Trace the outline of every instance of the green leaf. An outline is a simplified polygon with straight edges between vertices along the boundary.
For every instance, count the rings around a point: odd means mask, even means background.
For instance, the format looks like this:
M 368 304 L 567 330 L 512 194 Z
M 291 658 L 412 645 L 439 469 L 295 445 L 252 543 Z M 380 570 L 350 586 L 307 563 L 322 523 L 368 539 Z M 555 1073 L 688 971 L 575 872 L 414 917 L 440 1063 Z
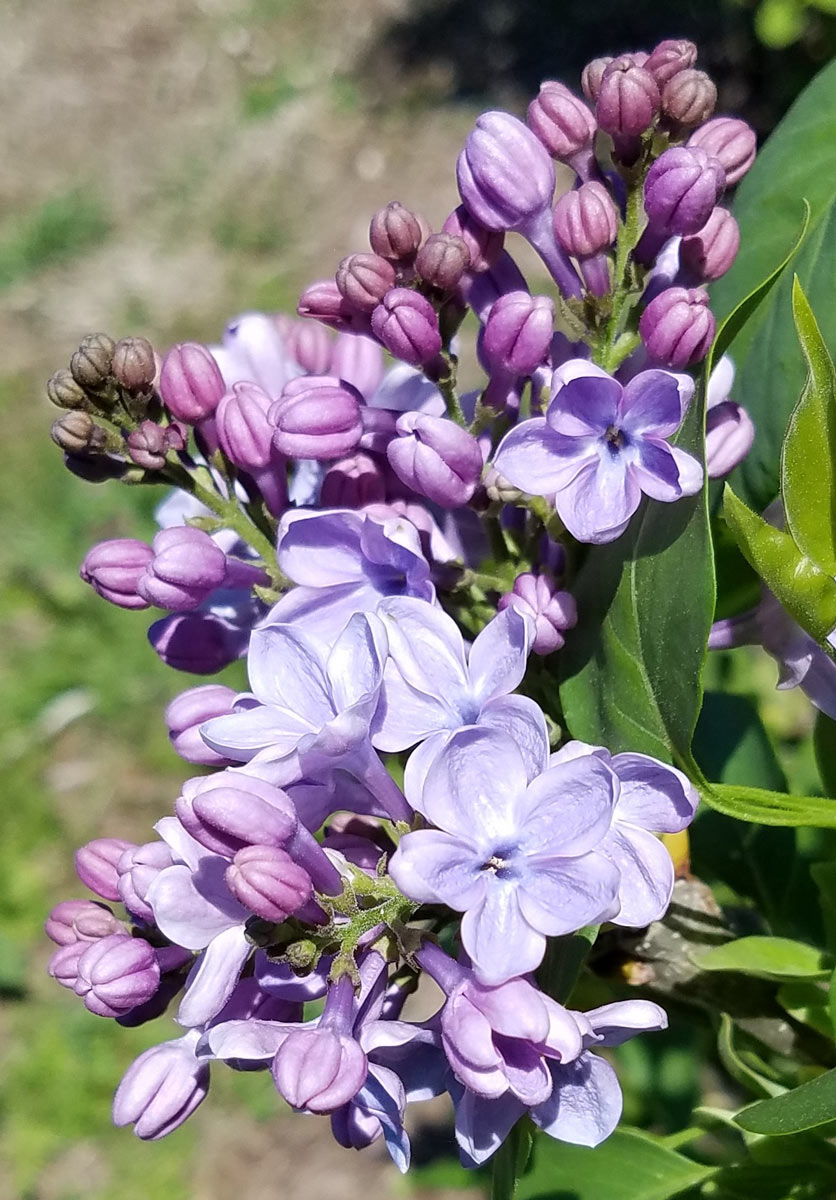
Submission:
M 503 1144 L 492 1159 L 492 1177 L 491 1200 L 514 1200 L 519 1195 L 518 1184 L 528 1165 L 534 1142 L 534 1132 L 530 1119 L 522 1118 L 513 1128 Z
M 743 785 L 701 784 L 701 797 L 712 808 L 738 820 L 776 826 L 836 828 L 836 800 L 819 797 L 800 797 Z
M 696 964 L 702 971 L 731 971 L 771 980 L 821 979 L 827 978 L 832 968 L 828 966 L 821 951 L 805 944 L 788 938 L 760 936 L 749 936 L 725 943 L 693 957 Z
M 730 1016 L 726 1013 L 722 1013 L 718 1038 L 718 1055 L 723 1065 L 734 1080 L 746 1089 L 759 1096 L 773 1096 L 782 1094 L 786 1089 L 766 1075 L 767 1067 L 754 1053 L 738 1046 L 736 1042 L 736 1029 Z
M 791 416 L 782 452 L 782 493 L 789 530 L 798 548 L 829 576 L 836 576 L 836 371 L 810 306 L 796 277 L 794 281 L 792 299 L 795 325 L 808 367 L 808 377 L 801 397 Z
M 827 794 L 836 794 L 836 722 L 822 712 L 817 712 L 815 722 L 813 740 L 816 762 L 823 788 Z
M 826 1037 L 833 1038 L 833 1030 L 828 1007 L 828 991 L 813 982 L 791 982 L 780 987 L 777 993 L 778 1002 L 793 1019 L 814 1029 Z
M 733 209 L 741 230 L 741 251 L 727 275 L 711 287 L 712 307 L 719 320 L 732 311 L 786 253 L 797 232 L 800 200 L 805 196 L 811 207 L 808 233 L 794 266 L 820 323 L 826 344 L 836 345 L 836 295 L 833 284 L 833 264 L 836 258 L 836 63 L 829 63 L 807 87 L 762 148 L 755 163 L 738 188 Z M 734 398 L 748 409 L 757 430 L 753 449 L 733 476 L 735 489 L 756 511 L 762 511 L 778 492 L 780 473 L 780 451 L 789 415 L 803 387 L 805 368 L 792 323 L 791 279 L 784 277 L 736 341 L 733 354 L 737 368 Z
M 797 1133 L 826 1124 L 836 1119 L 836 1068 L 823 1074 L 782 1095 L 762 1101 L 740 1112 L 735 1119 L 742 1128 L 753 1133 L 776 1136 L 780 1136 Z
M 832 577 L 819 569 L 812 560 L 801 552 L 789 534 L 772 526 L 746 506 L 727 485 L 724 492 L 724 516 L 747 560 L 758 573 L 782 605 L 815 640 L 822 645 L 836 624 L 836 583 Z
M 620 1128 L 595 1149 L 554 1141 L 545 1136 L 538 1138 L 533 1168 L 520 1185 L 517 1200 L 667 1200 L 706 1180 L 713 1174 L 713 1169 L 694 1162 L 637 1131 Z

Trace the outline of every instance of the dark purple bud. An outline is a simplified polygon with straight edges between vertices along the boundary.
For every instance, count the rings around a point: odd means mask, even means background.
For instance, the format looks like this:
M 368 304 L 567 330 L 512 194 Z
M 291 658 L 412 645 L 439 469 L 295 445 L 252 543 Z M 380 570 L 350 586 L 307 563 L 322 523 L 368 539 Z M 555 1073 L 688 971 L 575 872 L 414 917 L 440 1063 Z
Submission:
M 281 923 L 311 899 L 313 892 L 310 876 L 282 849 L 275 845 L 247 845 L 236 853 L 232 863 L 225 872 L 225 880 L 231 892 L 250 911 L 266 920 Z
M 729 270 L 737 255 L 740 239 L 739 226 L 730 211 L 718 206 L 714 210 L 706 223 L 699 232 L 683 239 L 680 245 L 680 263 L 695 279 L 702 282 L 716 280 Z
M 635 137 L 646 131 L 650 127 L 659 111 L 661 99 L 658 86 L 654 78 L 645 68 L 638 66 L 630 55 L 623 55 L 609 63 L 603 74 L 596 104 L 596 115 L 599 126 L 608 133 L 624 137 Z
M 415 264 L 418 275 L 429 286 L 443 293 L 450 293 L 455 289 L 464 274 L 470 267 L 470 252 L 464 239 L 452 233 L 442 232 L 430 236 L 418 252 Z
M 512 591 L 501 597 L 497 607 L 501 611 L 510 605 L 531 618 L 535 627 L 535 634 L 531 649 L 535 654 L 546 655 L 564 646 L 563 632 L 577 624 L 577 610 L 575 601 L 570 593 L 558 590 L 553 580 L 549 576 L 526 573 L 516 577 Z
M 332 1112 L 346 1104 L 356 1095 L 365 1081 L 368 1069 L 367 1059 L 358 1042 L 351 1037 L 326 1028 L 302 1030 L 290 1034 L 281 1045 L 272 1066 L 273 1077 L 279 1093 L 292 1107 L 318 1113 Z
M 270 784 L 236 770 L 225 770 L 212 775 L 186 780 L 181 796 L 175 802 L 175 811 L 183 826 L 198 841 L 210 851 L 231 858 L 243 847 L 256 844 L 284 847 L 296 831 L 298 822 L 293 804 L 284 792 Z
M 91 943 L 85 940 L 77 940 L 71 943 L 60 945 L 50 958 L 47 967 L 47 973 L 65 988 L 74 989 L 78 976 L 78 963 L 81 957 Z
M 503 112 L 489 111 L 481 115 L 467 138 L 457 164 L 457 176 L 459 191 L 465 206 L 474 218 L 487 228 L 498 231 L 517 229 L 531 222 L 551 206 L 555 181 L 553 163 L 546 149 L 533 132 L 515 117 Z
M 150 603 L 137 590 L 139 581 L 153 558 L 153 552 L 150 546 L 140 540 L 124 538 L 107 541 L 95 545 L 87 554 L 80 567 L 80 577 L 102 597 L 117 606 L 129 609 L 145 609 Z
M 354 310 L 346 301 L 333 279 L 317 281 L 308 286 L 300 297 L 297 307 L 297 312 L 301 317 L 313 319 L 338 330 L 350 327 L 354 322 Z
M 697 232 L 705 225 L 725 186 L 725 174 L 721 163 L 701 149 L 681 146 L 666 150 L 651 167 L 645 179 L 644 194 L 645 209 L 653 230 L 661 234 L 686 236 Z
M 664 86 L 662 92 L 662 114 L 677 126 L 692 128 L 699 125 L 708 119 L 714 111 L 717 99 L 717 89 L 710 77 L 703 71 L 690 68 L 677 72 Z
M 161 841 L 157 841 L 130 848 L 124 852 L 118 861 L 117 868 L 119 874 L 118 887 L 121 900 L 129 911 L 138 918 L 153 922 L 154 914 L 147 900 L 148 890 L 160 872 L 173 864 L 173 859 L 169 847 Z
M 209 534 L 199 529 L 186 526 L 177 526 L 159 531 L 152 543 L 153 557 L 137 585 L 140 596 L 155 606 L 177 612 L 189 611 L 198 607 L 224 582 L 227 572 L 226 556 Z
M 90 944 L 78 960 L 77 975 L 74 989 L 91 1012 L 102 1017 L 117 1017 L 150 1000 L 160 984 L 160 969 L 156 954 L 152 946 L 144 940 L 123 933 L 114 934 Z
M 377 212 L 371 219 L 369 230 L 370 245 L 375 254 L 393 262 L 401 262 L 411 264 L 426 233 L 425 223 L 419 216 L 397 201 L 392 201 Z
M 69 369 L 62 369 L 55 372 L 47 382 L 46 387 L 47 396 L 51 403 L 60 409 L 76 410 L 87 409 L 91 406 L 84 389 L 77 383 Z
M 389 261 L 376 254 L 356 253 L 345 257 L 340 263 L 335 276 L 335 280 L 340 293 L 350 306 L 362 312 L 371 313 L 396 282 L 395 270 Z
M 345 381 L 329 376 L 308 376 L 292 381 L 285 389 L 281 398 L 269 409 L 269 417 L 273 430 L 273 444 L 278 452 L 287 457 L 327 461 L 340 458 L 358 446 L 363 430 L 361 415 L 362 398 L 357 390 Z
M 581 82 L 584 94 L 590 103 L 595 104 L 599 96 L 604 73 L 612 61 L 613 57 L 600 57 L 593 60 L 583 69 Z
M 70 369 L 73 377 L 82 388 L 89 391 L 97 391 L 110 379 L 115 345 L 114 341 L 107 334 L 98 333 L 88 335 L 84 338 L 71 358 Z
M 112 359 L 112 375 L 121 386 L 131 395 L 141 395 L 149 392 L 153 385 L 157 370 L 157 362 L 153 347 L 144 337 L 128 337 L 119 340 L 114 347 Z
M 61 946 L 70 945 L 80 941 L 87 942 L 94 941 L 114 933 L 124 932 L 124 927 L 107 906 L 91 900 L 67 900 L 59 903 L 51 911 L 45 923 L 45 932 L 51 940 Z
M 163 1137 L 177 1128 L 193 1113 L 209 1091 L 209 1063 L 195 1057 L 194 1049 L 199 1033 L 195 1030 L 188 1033 L 184 1038 L 154 1046 L 140 1055 L 128 1069 L 115 1094 L 113 1104 L 113 1123 L 118 1126 L 133 1124 L 135 1134 L 143 1140 L 155 1140 Z
M 165 720 L 172 746 L 177 754 L 186 761 L 200 765 L 215 766 L 227 761 L 208 747 L 200 735 L 200 725 L 213 718 L 230 714 L 233 710 L 236 693 L 233 689 L 219 684 L 208 684 L 189 689 L 181 693 L 171 701 L 165 711 Z
M 528 292 L 516 291 L 499 297 L 490 309 L 482 341 L 482 352 L 491 369 L 506 370 L 518 376 L 529 375 L 546 359 L 554 330 L 554 303 L 548 296 L 531 296 Z
M 709 307 L 708 295 L 704 290 L 675 287 L 664 290 L 645 309 L 639 323 L 639 331 L 650 358 L 657 362 L 680 370 L 701 361 L 708 352 L 715 334 L 715 319 Z
M 127 436 L 126 443 L 129 457 L 135 464 L 148 470 L 159 470 L 164 467 L 169 446 L 168 430 L 150 420 L 145 420 Z
M 546 81 L 541 84 L 539 94 L 528 106 L 527 123 L 552 156 L 561 161 L 568 162 L 581 151 L 591 146 L 597 129 L 595 117 L 584 102 L 563 84 L 557 81 Z
M 321 324 L 307 321 L 294 324 L 287 337 L 288 348 L 297 363 L 309 374 L 323 374 L 328 372 L 330 366 L 334 343 L 329 331 Z
M 668 81 L 680 72 L 692 67 L 696 61 L 698 52 L 695 44 L 685 39 L 666 39 L 656 46 L 644 64 L 645 69 L 653 75 L 659 87 L 663 88 Z
M 464 205 L 460 205 L 452 212 L 443 225 L 443 232 L 454 234 L 465 242 L 470 255 L 470 272 L 480 273 L 493 267 L 504 246 L 504 232 L 491 230 L 485 227 L 470 214 Z
M 378 460 L 365 453 L 358 453 L 333 464 L 325 474 L 320 491 L 320 504 L 325 508 L 361 508 L 369 504 L 384 503 L 386 496 L 386 482 L 385 475 Z
M 164 357 L 160 372 L 159 387 L 163 402 L 176 419 L 192 424 L 212 416 L 226 390 L 221 372 L 215 360 L 207 348 L 199 343 L 186 342 L 174 345 Z
M 109 838 L 94 839 L 80 848 L 75 855 L 75 866 L 79 879 L 92 891 L 103 899 L 115 902 L 120 900 L 117 864 L 125 850 L 136 848 L 134 844 L 123 839 Z
M 371 322 L 374 333 L 393 356 L 413 366 L 421 366 L 431 363 L 441 351 L 442 342 L 436 313 L 430 302 L 417 293 L 405 288 L 393 288 L 373 312 Z
M 687 144 L 689 148 L 698 148 L 715 158 L 721 163 L 726 175 L 726 184 L 730 187 L 736 184 L 754 163 L 757 148 L 755 132 L 743 121 L 736 118 L 722 116 L 711 119 L 692 133 Z
M 107 444 L 107 433 L 102 427 L 96 424 L 86 411 L 76 410 L 67 413 L 53 423 L 50 433 L 52 439 L 65 453 L 78 455 L 103 453 Z
M 478 442 L 470 433 L 450 420 L 410 411 L 399 417 L 396 427 L 398 436 L 387 446 L 387 455 L 390 465 L 402 482 L 421 495 L 445 508 L 458 508 L 470 500 L 482 474 L 483 460 Z
M 267 417 L 272 402 L 267 393 L 254 383 L 240 382 L 224 395 L 216 411 L 216 427 L 219 444 L 227 458 L 234 464 L 244 470 L 251 471 L 262 469 L 269 464 L 272 456 L 273 429 Z
M 590 181 L 560 197 L 555 207 L 554 216 L 555 231 L 558 241 L 566 252 L 580 259 L 597 254 L 613 244 L 617 237 L 618 215 L 610 193 L 604 185 L 596 181 Z
M 329 374 L 352 385 L 364 397 L 371 397 L 380 385 L 384 372 L 384 358 L 381 346 L 374 338 L 365 334 L 348 331 L 344 331 L 339 334 L 334 345 L 331 367 Z
M 148 630 L 149 642 L 163 662 L 174 669 L 198 675 L 210 675 L 218 672 L 245 652 L 248 639 L 241 631 L 219 617 L 209 613 L 178 613 L 155 622 Z

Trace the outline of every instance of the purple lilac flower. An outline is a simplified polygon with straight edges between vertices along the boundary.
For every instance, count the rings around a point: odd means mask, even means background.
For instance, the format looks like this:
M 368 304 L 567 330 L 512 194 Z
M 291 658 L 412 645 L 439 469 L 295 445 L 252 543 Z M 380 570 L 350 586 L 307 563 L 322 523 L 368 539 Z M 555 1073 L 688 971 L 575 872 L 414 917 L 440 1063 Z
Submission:
M 642 371 L 624 386 L 592 363 L 575 358 L 554 371 L 551 401 L 544 417 L 527 420 L 510 431 L 501 442 L 494 459 L 495 468 L 513 484 L 537 496 L 554 494 L 557 511 L 567 528 L 580 541 L 600 543 L 612 541 L 624 531 L 644 494 L 666 503 L 697 492 L 702 484 L 702 468 L 691 456 L 666 441 L 680 426 L 694 387 L 692 380 L 660 370 Z
M 535 969 L 542 959 L 547 937 L 563 934 L 617 914 L 618 870 L 599 852 L 599 845 L 609 830 L 619 785 L 612 770 L 593 755 L 546 769 L 531 781 L 518 746 L 504 733 L 475 727 L 456 732 L 433 760 L 419 789 L 408 776 L 406 784 L 410 804 L 437 828 L 406 834 L 390 862 L 390 874 L 404 894 L 422 903 L 443 903 L 462 913 L 461 940 L 481 981 L 495 984 Z
M 181 1038 L 152 1047 L 139 1056 L 127 1071 L 118 1088 L 113 1101 L 113 1123 L 118 1126 L 133 1125 L 135 1134 L 143 1140 L 158 1140 L 181 1125 L 205 1099 L 209 1086 L 209 1062 L 195 1058 L 195 1049 L 201 1033 L 195 1029 L 188 1032 Z

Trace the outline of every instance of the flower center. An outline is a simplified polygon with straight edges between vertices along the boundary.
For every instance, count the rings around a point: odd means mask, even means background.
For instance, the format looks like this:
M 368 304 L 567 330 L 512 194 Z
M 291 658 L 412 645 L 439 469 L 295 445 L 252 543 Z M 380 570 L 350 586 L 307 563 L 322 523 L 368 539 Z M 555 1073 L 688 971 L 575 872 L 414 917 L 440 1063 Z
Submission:
M 626 438 L 622 430 L 613 425 L 609 425 L 606 430 L 604 436 L 604 440 L 612 455 L 616 456 L 626 443 Z

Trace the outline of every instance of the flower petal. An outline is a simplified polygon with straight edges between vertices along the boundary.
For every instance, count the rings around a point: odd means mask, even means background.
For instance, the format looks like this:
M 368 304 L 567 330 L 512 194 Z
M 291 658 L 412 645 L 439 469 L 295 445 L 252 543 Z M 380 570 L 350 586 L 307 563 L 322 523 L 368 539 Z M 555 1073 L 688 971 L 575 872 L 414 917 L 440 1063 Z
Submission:
M 530 783 L 521 806 L 523 823 L 519 845 L 526 855 L 573 857 L 586 854 L 597 846 L 610 829 L 619 792 L 618 778 L 603 759 L 594 754 L 588 754 L 550 767 Z
M 527 777 L 530 781 L 546 769 L 549 755 L 549 743 L 546 722 L 542 711 L 537 703 L 524 695 L 508 695 L 491 701 L 483 707 L 478 719 L 478 725 L 499 730 L 512 738 L 524 761 Z
M 492 729 L 469 726 L 454 734 L 438 753 L 427 773 L 421 795 L 421 810 L 433 824 L 473 846 L 494 844 L 497 839 L 516 836 L 519 825 L 519 808 L 527 783 L 525 764 L 519 750 L 509 737 Z
M 503 881 L 486 873 L 484 900 L 466 911 L 461 924 L 462 944 L 472 960 L 474 969 L 479 979 L 487 984 L 498 984 L 536 969 L 542 960 L 545 949 L 545 937 L 527 921 L 521 909 L 519 890 L 515 883 Z M 570 926 L 575 930 L 585 921 Z
M 589 460 L 591 449 L 582 439 L 577 439 L 577 444 L 556 434 L 547 424 L 545 418 L 533 418 L 518 425 L 507 433 L 500 443 L 493 460 L 494 468 L 514 486 L 532 495 L 549 495 L 564 486 L 573 479 Z
M 579 375 L 563 384 L 557 392 L 548 407 L 546 417 L 549 427 L 558 433 L 571 438 L 601 437 L 610 426 L 618 423 L 619 407 L 623 389 L 620 383 L 609 375 Z
M 679 428 L 684 416 L 684 408 L 677 378 L 672 374 L 662 370 L 652 369 L 636 374 L 625 387 L 620 408 L 620 427 L 633 436 L 650 435 L 660 438 L 668 438 Z
M 388 651 L 388 641 L 383 623 L 373 614 L 357 613 L 351 617 L 335 643 L 327 659 L 326 669 L 334 710 L 340 712 L 359 704 L 376 704 L 383 677 L 383 667 Z
M 572 1063 L 551 1065 L 554 1082 L 551 1098 L 531 1111 L 533 1121 L 548 1134 L 556 1139 L 578 1145 L 594 1147 L 607 1138 L 617 1126 L 622 1111 L 622 1096 L 615 1070 L 602 1057 L 586 1052 Z
M 664 441 L 647 438 L 642 438 L 637 441 L 629 470 L 633 473 L 642 491 L 651 498 L 664 502 L 672 502 L 683 496 L 679 480 L 679 470 L 677 462 L 670 447 Z
M 647 755 L 632 752 L 615 755 L 611 763 L 621 783 L 621 790 L 615 813 L 616 818 L 655 832 L 676 833 L 689 825 L 699 802 L 699 795 L 690 781 L 682 772 Z
M 243 925 L 237 925 L 219 934 L 211 941 L 190 972 L 186 982 L 186 989 L 179 1007 L 177 1018 L 178 1023 L 191 1028 L 203 1024 L 216 1015 L 227 1001 L 239 980 L 241 972 L 253 948 L 244 931 Z
M 289 1033 L 294 1032 L 299 1028 L 298 1024 L 289 1024 L 251 1018 L 244 1020 L 234 1020 L 220 1023 L 209 1028 L 203 1036 L 201 1045 L 207 1047 L 215 1058 L 222 1060 L 234 1060 L 270 1062 Z
M 480 706 L 486 702 L 514 691 L 519 685 L 525 673 L 532 635 L 532 622 L 510 604 L 489 622 L 476 638 L 471 648 L 468 663 L 472 690 Z
M 251 637 L 247 663 L 250 686 L 257 699 L 263 704 L 286 709 L 302 718 L 312 729 L 317 729 L 334 715 L 324 664 L 324 647 L 295 625 L 281 623 L 255 629 Z
M 287 511 L 280 519 L 276 557 L 281 571 L 296 583 L 307 587 L 318 588 L 361 581 L 363 556 L 360 547 L 360 537 L 364 519 L 361 513 L 349 510 L 331 510 L 322 512 L 300 509 Z
M 191 950 L 203 949 L 218 935 L 235 926 L 241 926 L 250 914 L 230 893 L 222 881 L 228 862 L 213 854 L 202 859 L 199 868 L 204 886 L 198 889 L 197 882 L 198 875 L 187 866 L 177 865 L 161 870 L 148 890 L 148 902 L 154 913 L 155 923 L 172 942 Z M 217 886 L 213 888 L 209 883 L 210 879 Z
M 459 911 L 464 911 L 480 901 L 484 893 L 485 882 L 479 857 L 472 847 L 443 832 L 432 830 L 421 830 L 404 835 L 389 863 L 389 873 L 399 889 L 410 898 L 423 903 L 441 902 Z
M 569 531 L 580 541 L 602 544 L 613 540 L 621 534 L 638 506 L 641 498 L 641 490 L 632 474 L 627 468 L 627 460 L 620 454 L 610 457 L 605 449 L 602 455 L 586 463 L 580 473 L 556 495 L 555 502 L 558 513 Z
M 594 852 L 574 859 L 544 858 L 528 860 L 526 877 L 519 889 L 519 904 L 523 914 L 532 927 L 549 936 L 557 936 L 575 931 L 585 925 L 609 919 L 618 911 L 619 872 L 602 853 Z
M 669 905 L 674 883 L 674 872 L 671 857 L 663 843 L 651 833 L 637 827 L 616 822 L 600 849 L 617 868 L 620 875 L 619 896 L 620 906 L 618 914 L 611 918 L 615 924 L 636 928 L 641 928 L 663 917 Z
M 664 1030 L 668 1025 L 667 1014 L 660 1006 L 650 1001 L 641 998 L 610 1003 L 588 1011 L 584 1015 L 595 1033 L 600 1039 L 600 1044 L 606 1046 L 618 1046 L 639 1032 L 648 1032 Z

